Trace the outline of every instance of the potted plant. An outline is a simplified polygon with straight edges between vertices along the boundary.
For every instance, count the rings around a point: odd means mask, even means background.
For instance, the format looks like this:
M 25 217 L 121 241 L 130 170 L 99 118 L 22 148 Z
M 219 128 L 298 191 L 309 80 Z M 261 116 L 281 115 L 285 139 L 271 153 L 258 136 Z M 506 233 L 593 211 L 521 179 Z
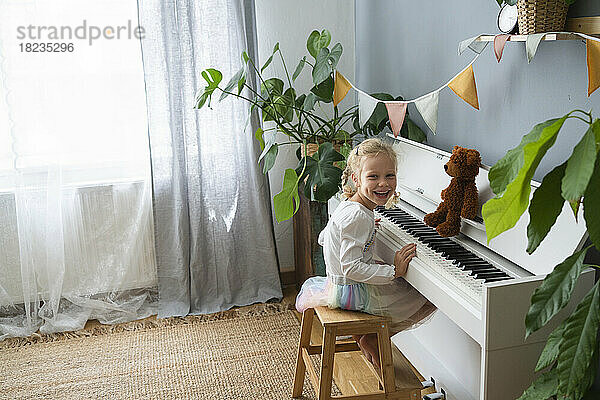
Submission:
M 519 34 L 525 35 L 539 33 L 557 31 L 562 31 L 565 25 L 567 11 L 569 6 L 577 0 L 496 0 L 499 6 L 506 4 L 510 6 L 517 5 Z
M 306 45 L 309 55 L 300 58 L 291 76 L 278 43 L 274 47 L 271 55 L 260 68 L 246 52 L 242 53 L 242 68 L 221 88 L 222 72 L 213 68 L 205 69 L 201 74 L 207 84 L 196 96 L 196 108 L 200 109 L 206 105 L 210 107 L 214 93 L 220 93 L 219 101 L 231 96 L 250 103 L 251 111 L 260 110 L 263 122 L 271 122 L 274 126 L 258 128 L 253 134 L 260 144 L 262 152 L 258 161 L 263 163 L 263 172 L 267 173 L 273 166 L 277 157 L 279 147 L 289 145 L 300 145 L 297 154 L 299 161 L 297 168 L 285 170 L 282 191 L 273 197 L 275 217 L 279 221 L 287 220 L 295 214 L 300 204 L 299 190 L 309 199 L 324 203 L 340 190 L 345 157 L 351 149 L 353 138 L 378 135 L 389 123 L 384 105 L 380 103 L 363 128 L 358 121 L 358 108 L 355 104 L 343 111 L 333 105 L 334 73 L 343 51 L 342 45 L 338 42 L 330 48 L 331 36 L 329 30 L 315 31 L 310 32 Z M 425 134 L 407 116 L 401 135 L 420 141 L 426 140 Z M 313 87 L 305 93 L 300 94 L 293 85 L 296 80 L 305 69 L 310 69 Z M 266 77 L 266 70 L 275 58 L 279 59 L 285 72 L 285 77 Z M 247 83 L 248 74 L 255 74 L 260 84 L 258 91 Z M 381 92 L 372 96 L 385 100 L 403 100 Z M 283 134 L 284 140 L 278 140 L 277 132 Z
M 583 270 L 587 268 L 600 269 L 598 265 L 584 264 L 584 257 L 591 247 L 600 250 L 600 124 L 600 119 L 593 120 L 591 112 L 575 110 L 560 118 L 548 120 L 535 126 L 531 132 L 524 136 L 519 146 L 511 150 L 489 170 L 490 187 L 498 195 L 484 204 L 482 213 L 486 226 L 488 241 L 515 225 L 525 210 L 529 210 L 530 220 L 527 231 L 528 241 L 527 253 L 533 253 L 546 236 L 554 224 L 566 201 L 570 204 L 576 219 L 583 203 L 583 215 L 592 245 L 576 252 L 554 268 L 532 295 L 531 304 L 525 320 L 527 336 L 541 328 L 568 303 L 576 281 Z M 536 372 L 544 371 L 522 395 L 519 400 L 544 399 L 555 396 L 561 399 L 581 399 L 593 383 L 597 371 L 599 350 L 597 336 L 600 319 L 600 283 L 596 282 L 592 289 L 579 303 L 572 314 L 551 333 L 537 363 Z M 570 159 L 547 173 L 529 203 L 530 180 L 541 160 L 555 142 L 561 128 L 567 119 L 578 119 L 586 124 L 587 130 L 580 142 L 574 146 Z

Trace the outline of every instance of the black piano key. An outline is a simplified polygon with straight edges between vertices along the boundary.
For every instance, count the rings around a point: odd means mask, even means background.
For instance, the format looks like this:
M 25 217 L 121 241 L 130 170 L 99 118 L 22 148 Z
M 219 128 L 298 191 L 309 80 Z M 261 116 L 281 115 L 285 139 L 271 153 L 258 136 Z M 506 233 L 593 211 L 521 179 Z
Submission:
M 505 280 L 514 279 L 513 277 L 507 276 L 506 277 L 488 278 L 485 279 L 485 282 L 493 282 Z
M 480 269 L 468 270 L 470 275 L 473 275 L 477 277 L 484 276 L 495 277 L 498 277 L 497 276 L 491 276 L 494 274 L 498 274 L 502 273 L 498 271 L 494 269 L 484 268 L 485 269 Z M 499 276 L 505 276 L 503 275 L 498 275 L 499 278 Z
M 479 272 L 475 274 L 475 277 L 478 279 L 484 279 L 493 278 L 504 277 L 508 275 L 502 272 Z

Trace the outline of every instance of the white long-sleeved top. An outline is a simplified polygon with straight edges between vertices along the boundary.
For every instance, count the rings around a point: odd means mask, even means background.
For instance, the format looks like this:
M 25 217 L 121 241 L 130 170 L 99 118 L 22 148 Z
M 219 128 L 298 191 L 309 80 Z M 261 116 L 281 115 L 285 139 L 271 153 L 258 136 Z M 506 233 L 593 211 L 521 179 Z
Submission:
M 376 285 L 382 285 L 389 284 L 394 279 L 395 267 L 390 265 L 373 263 L 373 242 L 376 234 L 373 211 L 358 202 L 348 200 L 341 203 L 333 213 L 327 225 L 319 235 L 318 242 L 323 248 L 327 276 L 338 277 L 342 280 L 348 280 Z

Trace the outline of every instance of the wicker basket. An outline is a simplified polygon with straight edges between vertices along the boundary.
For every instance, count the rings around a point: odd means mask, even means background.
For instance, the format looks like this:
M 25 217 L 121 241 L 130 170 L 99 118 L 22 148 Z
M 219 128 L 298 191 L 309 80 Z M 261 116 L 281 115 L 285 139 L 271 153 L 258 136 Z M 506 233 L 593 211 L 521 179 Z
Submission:
M 565 24 L 568 6 L 563 0 L 518 0 L 517 4 L 518 10 L 518 18 L 519 34 L 525 35 L 537 33 L 562 31 Z

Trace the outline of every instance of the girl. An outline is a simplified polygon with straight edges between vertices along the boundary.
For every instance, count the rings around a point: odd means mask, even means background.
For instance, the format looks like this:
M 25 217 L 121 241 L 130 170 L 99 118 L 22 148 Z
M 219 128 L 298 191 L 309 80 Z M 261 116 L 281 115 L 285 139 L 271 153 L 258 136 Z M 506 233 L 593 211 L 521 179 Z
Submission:
M 401 277 L 405 274 L 411 260 L 416 254 L 416 244 L 408 244 L 395 253 L 394 265 L 381 264 L 373 261 L 373 244 L 378 227 L 373 212 L 375 207 L 384 205 L 388 208 L 397 200 L 396 187 L 396 153 L 392 147 L 378 139 L 367 139 L 357 146 L 350 153 L 342 179 L 345 200 L 337 208 L 317 240 L 323 248 L 327 277 L 311 277 L 304 283 L 296 300 L 296 309 L 301 312 L 308 308 L 325 305 L 330 307 L 354 310 L 391 317 L 390 334 L 394 334 L 413 326 L 436 310 L 433 305 Z M 376 334 L 353 336 L 368 360 L 379 368 L 379 361 Z

